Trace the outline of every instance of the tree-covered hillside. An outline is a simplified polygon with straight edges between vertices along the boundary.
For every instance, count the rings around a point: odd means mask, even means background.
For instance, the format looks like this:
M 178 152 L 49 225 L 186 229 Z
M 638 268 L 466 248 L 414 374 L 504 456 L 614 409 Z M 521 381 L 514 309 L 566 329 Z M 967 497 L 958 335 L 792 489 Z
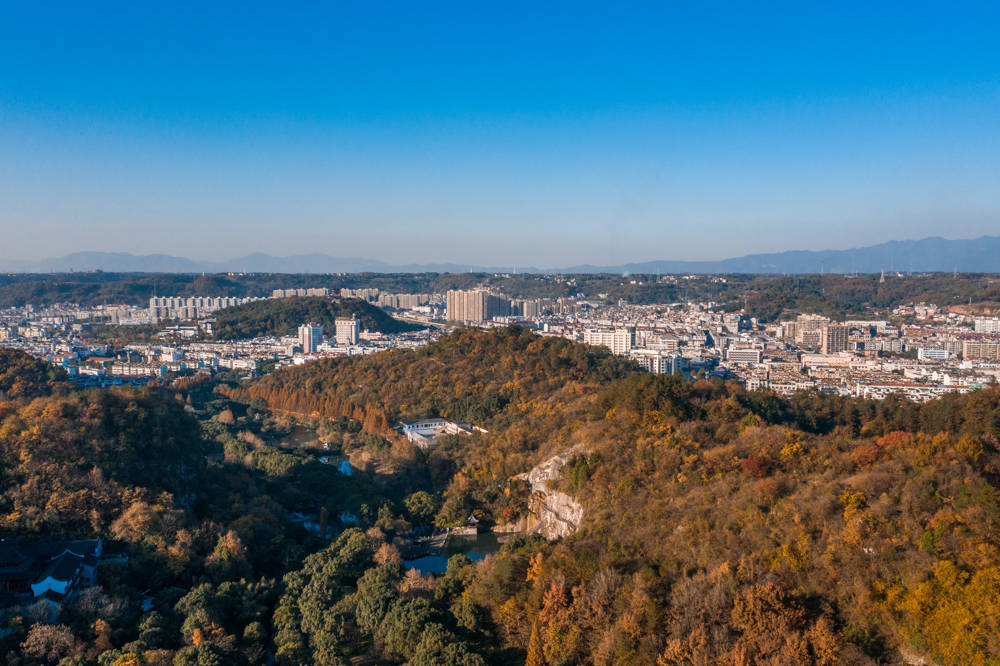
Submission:
M 395 319 L 382 310 L 360 299 L 331 299 L 320 297 L 293 297 L 258 301 L 217 311 L 214 315 L 217 320 L 215 330 L 217 339 L 227 340 L 274 336 L 294 335 L 300 325 L 309 322 L 321 324 L 326 334 L 331 335 L 335 331 L 335 319 L 356 317 L 360 322 L 362 329 L 385 333 L 398 333 L 419 330 L 419 326 Z
M 471 328 L 461 329 L 420 350 L 398 350 L 356 358 L 325 359 L 264 377 L 243 393 L 248 397 L 262 399 L 275 408 L 334 417 L 378 412 L 384 424 L 405 418 L 440 416 L 491 426 L 497 418 L 505 416 L 507 425 L 525 401 L 548 399 L 567 391 L 596 390 L 600 385 L 639 370 L 631 363 L 600 348 L 573 343 L 561 338 L 542 338 L 523 328 L 512 327 L 486 332 Z
M 214 391 L 220 380 L 196 376 L 146 388 L 76 391 L 57 372 L 19 352 L 3 352 L 1 368 L 12 387 L 32 387 L 31 391 L 11 390 L 0 398 L 0 535 L 4 540 L 4 556 L 35 543 L 101 537 L 109 557 L 99 565 L 96 586 L 84 585 L 57 604 L 0 589 L 0 662 L 28 666 L 58 663 L 80 665 L 263 664 L 272 648 L 272 615 L 282 588 L 281 577 L 326 542 L 293 518 L 303 511 L 322 516 L 350 508 L 370 524 L 381 504 L 388 501 L 382 488 L 361 472 L 349 478 L 319 461 L 313 451 L 279 444 L 299 427 L 286 419 L 273 420 L 250 406 L 234 403 Z M 327 425 L 328 440 L 335 432 L 346 447 L 359 436 L 360 424 L 344 424 L 343 432 Z M 31 581 L 43 572 L 30 570 Z
M 513 329 L 457 331 L 422 349 L 324 361 L 288 368 L 251 383 L 195 375 L 137 391 L 83 392 L 46 390 L 0 401 L 1 520 L 5 533 L 24 539 L 102 536 L 110 549 L 129 556 L 103 565 L 98 582 L 53 616 L 29 604 L 13 605 L 0 618 L 0 651 L 7 663 L 128 664 L 257 664 L 273 658 L 281 665 L 369 663 L 449 664 L 873 664 L 878 663 L 995 664 L 1000 652 L 1000 386 L 917 405 L 903 400 L 866 401 L 811 392 L 787 399 L 728 383 L 651 375 L 602 350 Z M 561 540 L 521 534 L 479 563 L 457 554 L 438 577 L 407 569 L 402 559 L 416 534 L 478 518 L 481 525 L 532 525 L 558 492 L 581 504 L 582 516 Z M 488 432 L 447 437 L 424 452 L 389 429 L 397 419 L 433 415 L 472 420 Z M 564 462 L 558 474 L 531 488 L 522 475 L 558 455 Z M 327 457 L 349 460 L 353 473 L 345 477 Z
M 636 372 L 584 347 L 509 330 L 492 332 L 461 331 L 423 350 L 313 364 L 280 372 L 251 386 L 247 395 L 281 408 L 330 415 L 349 412 L 379 433 L 395 418 L 433 414 L 478 419 L 490 432 L 447 444 L 454 470 L 440 499 L 439 521 L 461 520 L 471 512 L 491 524 L 522 515 L 515 476 L 559 452 L 570 458 L 555 486 L 581 501 L 585 514 L 578 532 L 556 544 L 517 542 L 482 564 L 457 563 L 436 583 L 407 581 L 393 563 L 378 563 L 353 584 L 341 579 L 330 603 L 294 591 L 295 603 L 284 606 L 276 647 L 289 664 L 319 659 L 318 645 L 346 656 L 368 636 L 384 659 L 402 660 L 439 625 L 511 651 L 512 659 L 534 664 L 869 663 L 898 660 L 902 651 L 944 664 L 995 663 L 1000 656 L 1000 489 L 1000 388 L 918 405 L 901 400 L 865 401 L 808 393 L 788 400 L 718 382 L 684 383 L 678 379 Z M 320 559 L 287 581 L 292 590 L 309 589 L 327 578 Z M 345 637 L 327 636 L 312 619 L 325 611 L 353 628 Z M 408 618 L 411 642 L 397 642 L 389 629 L 399 613 Z
M 0 445 L 5 459 L 11 462 L 3 468 L 4 489 L 0 500 L 6 505 L 2 525 L 7 534 L 73 534 L 79 536 L 101 536 L 136 501 L 153 503 L 166 494 L 177 498 L 197 489 L 198 472 L 203 463 L 203 450 L 197 422 L 185 414 L 181 406 L 146 392 L 123 389 L 112 392 L 93 391 L 40 398 L 26 404 L 0 404 Z
M 7 398 L 13 399 L 28 398 L 49 394 L 55 390 L 65 389 L 66 372 L 17 350 L 0 348 L 0 400 Z

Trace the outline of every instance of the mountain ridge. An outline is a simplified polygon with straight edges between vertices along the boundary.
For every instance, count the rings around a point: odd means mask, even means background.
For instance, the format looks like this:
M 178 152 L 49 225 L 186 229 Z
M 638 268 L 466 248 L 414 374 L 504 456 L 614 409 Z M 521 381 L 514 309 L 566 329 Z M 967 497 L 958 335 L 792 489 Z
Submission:
M 777 274 L 786 273 L 873 273 L 884 271 L 951 272 L 1000 272 L 1000 236 L 983 236 L 973 239 L 947 239 L 935 236 L 916 240 L 895 240 L 873 245 L 839 250 L 792 250 L 770 253 L 759 253 L 717 260 L 698 261 L 680 260 L 658 260 L 612 265 L 585 264 L 549 268 L 521 267 L 515 272 L 534 273 L 723 273 Z M 420 273 L 513 272 L 512 267 L 482 266 L 451 263 L 414 264 L 391 264 L 380 260 L 358 257 L 337 257 L 318 252 L 281 257 L 259 252 L 228 260 L 202 261 L 162 254 L 137 255 L 125 252 L 96 252 L 80 251 L 60 257 L 40 260 L 0 260 L 0 271 L 11 273 L 34 273 L 87 271 L 163 273 L 216 273 L 239 272 L 266 273 Z

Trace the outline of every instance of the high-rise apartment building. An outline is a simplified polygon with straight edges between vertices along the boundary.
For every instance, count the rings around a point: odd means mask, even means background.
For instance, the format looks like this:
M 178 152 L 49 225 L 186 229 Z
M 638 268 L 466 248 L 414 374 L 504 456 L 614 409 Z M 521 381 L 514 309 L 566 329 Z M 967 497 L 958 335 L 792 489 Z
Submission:
M 291 288 L 287 289 L 273 289 L 271 298 L 281 298 L 313 296 L 324 297 L 329 296 L 329 288 Z
M 977 318 L 975 321 L 975 332 L 980 333 L 986 333 L 991 334 L 1000 333 L 1000 319 L 994 318 Z
M 431 303 L 431 294 L 401 294 L 381 293 L 378 297 L 376 303 L 379 307 L 397 309 L 411 309 Z
M 447 319 L 451 321 L 470 323 L 476 323 L 489 321 L 498 316 L 508 316 L 510 312 L 510 301 L 504 297 L 484 290 L 478 289 L 476 290 L 454 290 L 448 291 L 446 297 Z
M 308 323 L 299 327 L 298 332 L 299 341 L 304 354 L 309 354 L 314 353 L 323 340 L 323 329 L 321 325 L 312 323 Z
M 683 370 L 686 365 L 686 360 L 682 357 L 654 350 L 644 349 L 634 349 L 629 352 L 629 358 L 636 361 L 639 365 L 648 371 L 655 374 L 672 374 Z
M 149 303 L 149 315 L 154 322 L 163 319 L 174 319 L 189 320 L 203 317 L 217 310 L 240 305 L 261 299 L 256 298 L 230 297 L 151 297 Z
M 355 345 L 359 343 L 360 327 L 360 322 L 355 318 L 349 319 L 335 319 L 335 336 L 336 344 L 341 345 Z
M 603 329 L 586 329 L 584 332 L 584 343 L 597 346 L 604 346 L 611 350 L 613 354 L 624 354 L 631 350 L 634 343 L 635 333 L 634 328 L 629 327 L 627 328 L 618 328 L 613 330 Z
M 995 342 L 973 341 L 964 341 L 963 344 L 962 354 L 964 359 L 1000 359 L 1000 344 Z
M 845 326 L 832 325 L 822 327 L 821 350 L 823 354 L 830 354 L 848 350 L 849 346 L 848 341 L 849 328 Z
M 341 298 L 357 298 L 371 302 L 374 302 L 378 297 L 380 292 L 379 288 L 363 288 L 355 289 L 342 288 L 340 292 Z
M 795 324 L 795 342 L 800 345 L 813 347 L 822 345 L 822 329 L 830 322 L 829 318 L 820 315 L 802 314 L 797 317 Z

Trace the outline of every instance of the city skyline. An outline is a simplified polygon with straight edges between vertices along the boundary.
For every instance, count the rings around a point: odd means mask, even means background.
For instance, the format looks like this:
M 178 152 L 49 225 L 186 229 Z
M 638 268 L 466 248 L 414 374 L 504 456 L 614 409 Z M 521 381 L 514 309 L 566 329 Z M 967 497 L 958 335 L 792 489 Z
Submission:
M 651 5 L 620 10 L 591 5 L 420 8 L 402 5 L 385 12 L 350 6 L 277 10 L 219 5 L 190 13 L 178 8 L 142 9 L 124 3 L 103 8 L 10 6 L 0 34 L 0 57 L 10 66 L 0 73 L 0 179 L 2 259 L 35 259 L 94 249 L 213 258 L 262 251 L 284 255 L 317 251 L 401 263 L 455 262 L 499 266 L 605 265 L 669 258 L 703 260 L 785 250 L 839 248 L 927 236 L 974 238 L 1000 229 L 1000 81 L 1000 52 L 990 46 L 998 9 L 985 3 L 955 7 L 946 14 L 933 5 L 805 7 L 793 5 L 758 8 Z

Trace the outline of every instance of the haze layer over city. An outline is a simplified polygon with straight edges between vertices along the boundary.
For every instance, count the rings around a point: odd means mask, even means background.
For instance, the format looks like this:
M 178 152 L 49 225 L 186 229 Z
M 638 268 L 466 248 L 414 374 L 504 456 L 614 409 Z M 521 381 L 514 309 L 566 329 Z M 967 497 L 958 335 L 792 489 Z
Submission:
M 24 3 L 3 7 L 0 42 L 0 212 L 0 662 L 28 666 L 362 665 L 471 666 L 843 664 L 984 665 L 1000 661 L 1000 56 L 995 5 L 609 4 L 366 4 L 54 7 Z

